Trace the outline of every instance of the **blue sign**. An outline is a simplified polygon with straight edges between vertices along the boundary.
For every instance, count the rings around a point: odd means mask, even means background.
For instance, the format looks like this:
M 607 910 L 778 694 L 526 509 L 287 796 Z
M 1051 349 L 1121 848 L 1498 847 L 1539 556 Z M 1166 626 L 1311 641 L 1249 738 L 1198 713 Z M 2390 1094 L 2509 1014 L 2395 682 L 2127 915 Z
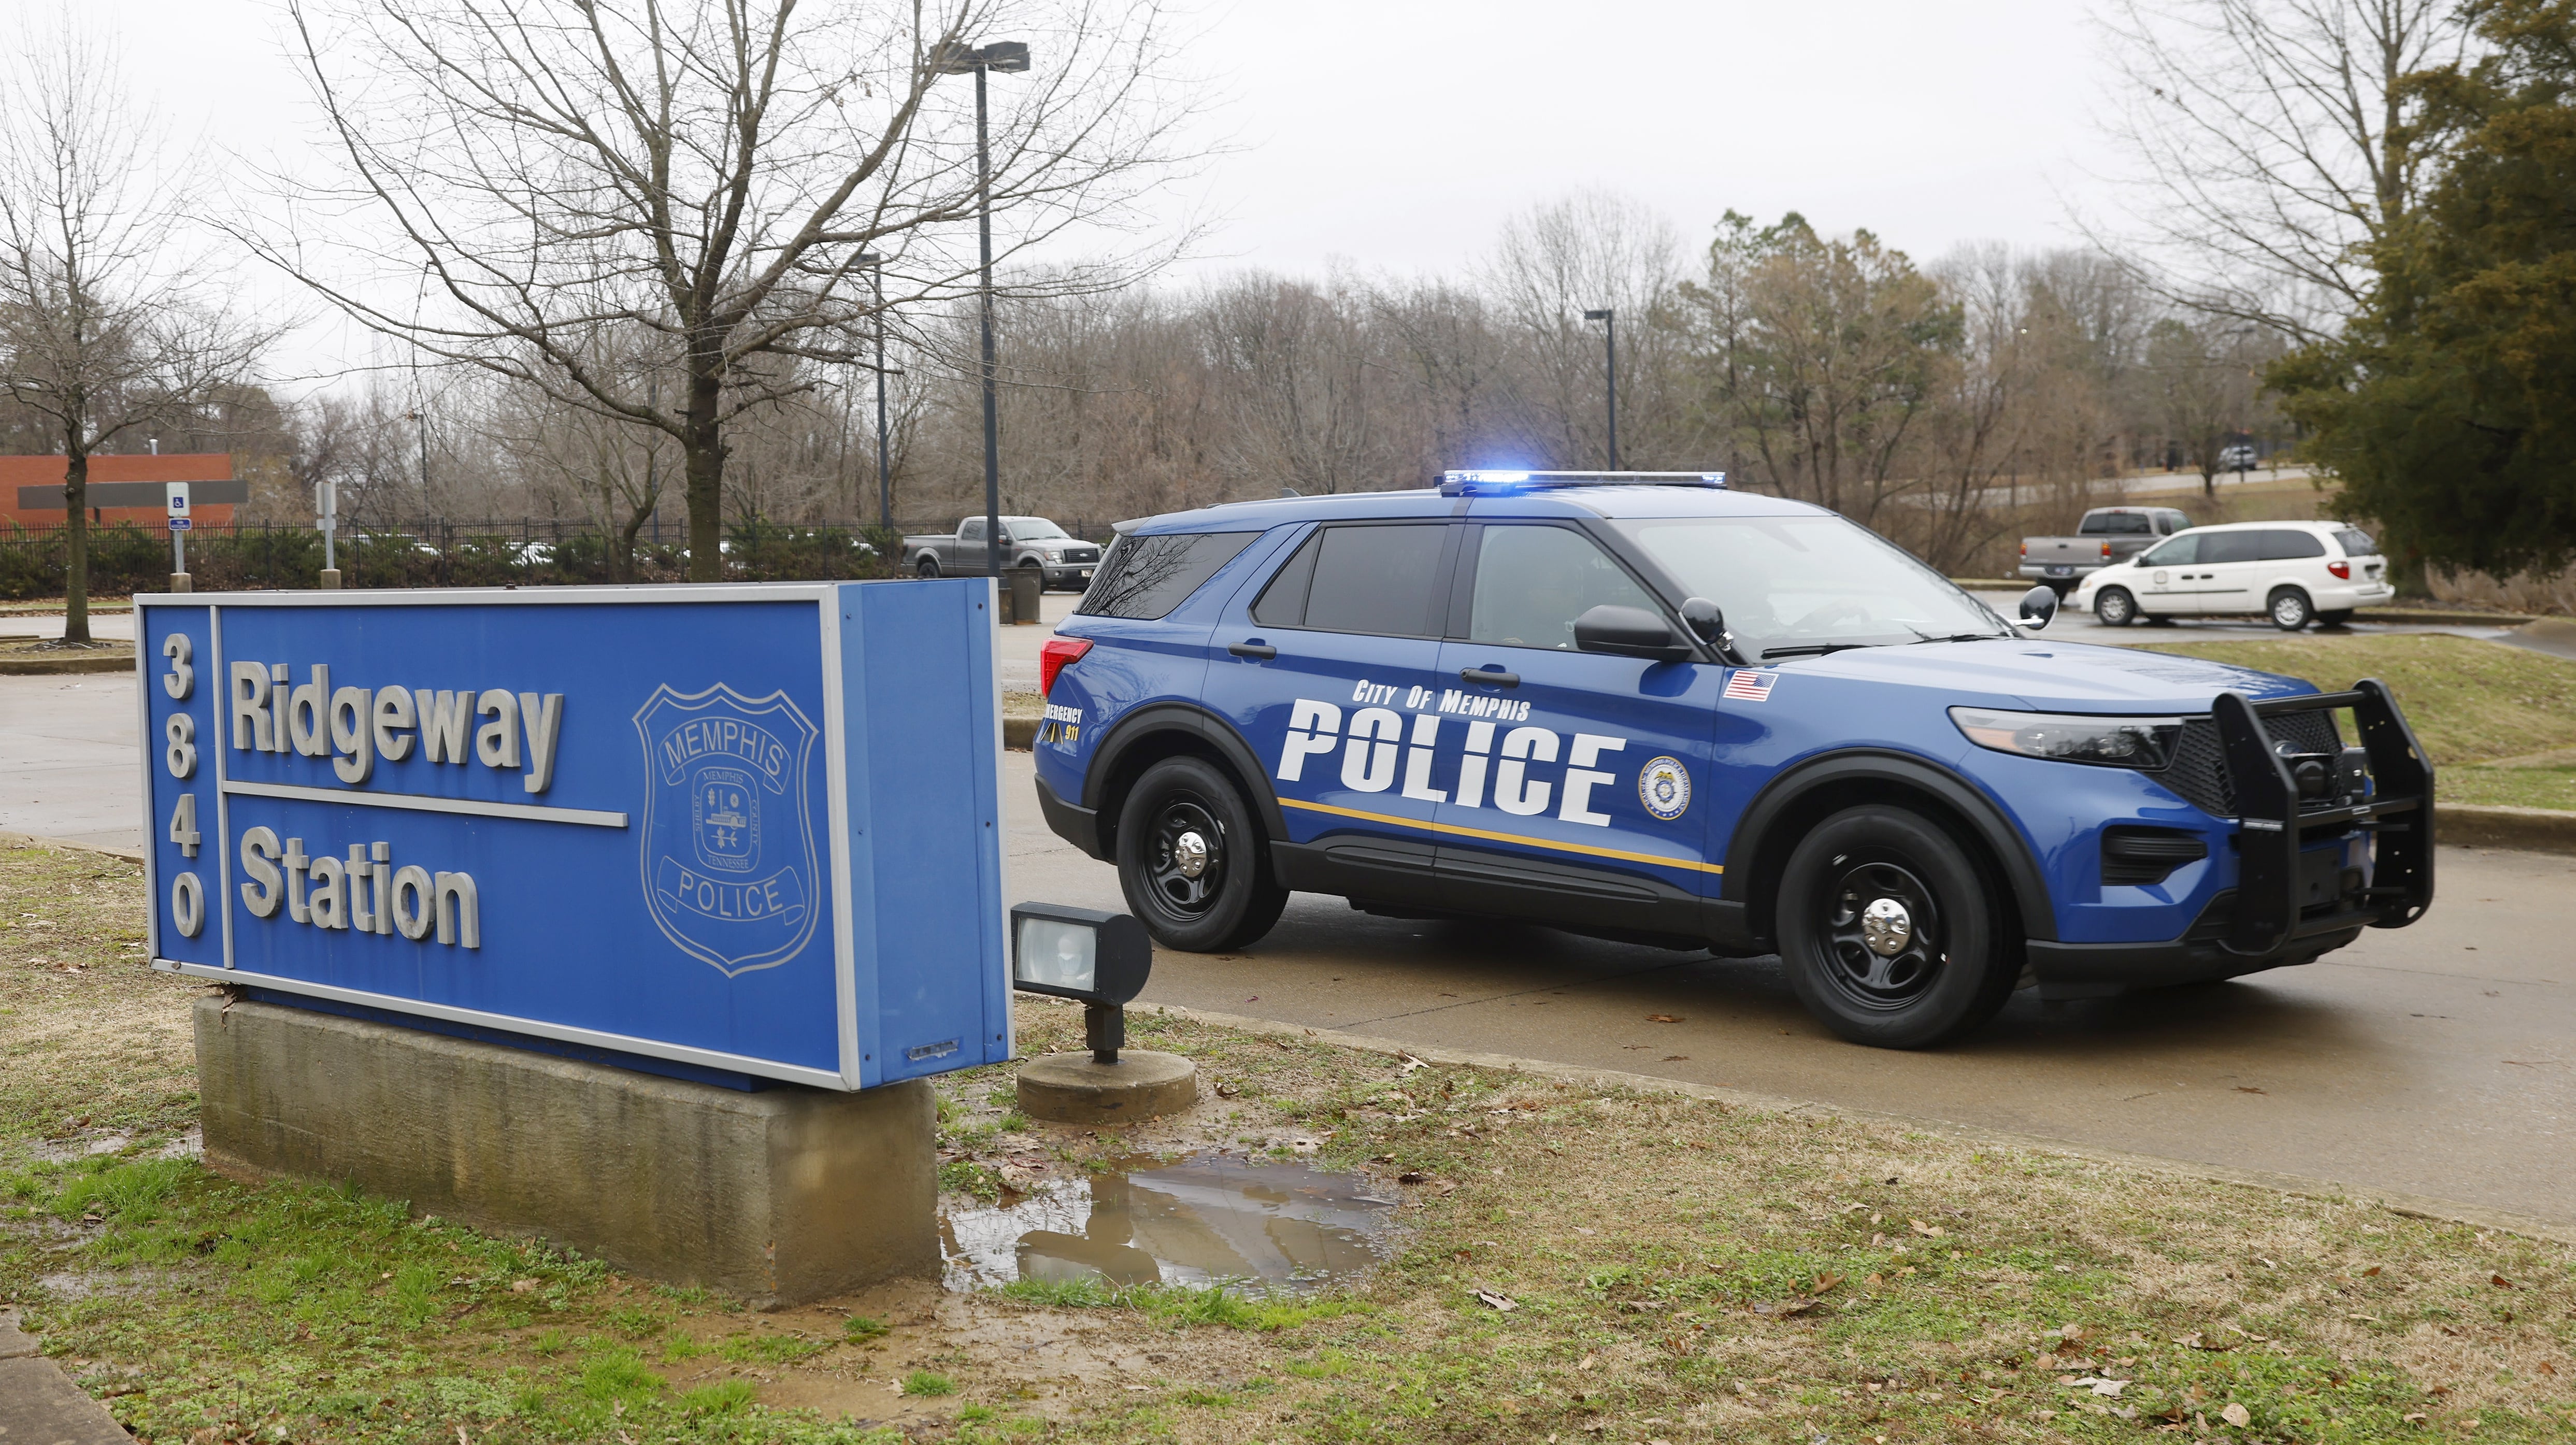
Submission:
M 992 583 L 982 578 L 861 584 L 144 596 L 137 607 L 156 968 L 470 1028 L 706 1069 L 849 1090 L 1007 1059 L 1011 1052 L 1003 926 Z

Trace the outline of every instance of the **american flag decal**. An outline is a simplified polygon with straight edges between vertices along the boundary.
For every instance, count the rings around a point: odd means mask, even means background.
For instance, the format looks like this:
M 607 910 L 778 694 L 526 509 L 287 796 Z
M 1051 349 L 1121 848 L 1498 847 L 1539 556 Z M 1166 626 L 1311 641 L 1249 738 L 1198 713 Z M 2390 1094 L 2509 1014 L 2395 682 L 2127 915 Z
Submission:
M 1766 701 L 1779 674 L 1774 672 L 1739 669 L 1732 672 L 1722 694 L 1726 699 L 1759 702 Z

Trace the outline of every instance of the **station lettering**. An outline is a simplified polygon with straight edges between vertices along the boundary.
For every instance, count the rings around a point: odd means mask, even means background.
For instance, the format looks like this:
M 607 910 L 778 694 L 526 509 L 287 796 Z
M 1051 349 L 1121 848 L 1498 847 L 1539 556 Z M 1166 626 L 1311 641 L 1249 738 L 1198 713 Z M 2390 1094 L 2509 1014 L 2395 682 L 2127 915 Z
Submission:
M 273 919 L 283 912 L 290 922 L 321 929 L 423 940 L 434 936 L 439 944 L 480 949 L 479 893 L 472 875 L 395 863 L 389 842 L 350 843 L 344 858 L 330 848 L 309 854 L 301 837 L 280 838 L 272 828 L 257 825 L 243 832 L 239 848 L 243 906 L 256 918 Z

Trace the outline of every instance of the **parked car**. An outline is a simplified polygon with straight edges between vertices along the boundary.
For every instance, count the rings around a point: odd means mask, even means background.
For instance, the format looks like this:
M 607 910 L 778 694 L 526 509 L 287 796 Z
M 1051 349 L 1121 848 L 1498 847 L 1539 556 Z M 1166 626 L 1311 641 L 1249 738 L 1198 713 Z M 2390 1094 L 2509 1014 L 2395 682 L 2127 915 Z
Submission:
M 1088 585 L 1101 558 L 1100 546 L 1071 536 L 1053 522 L 1041 517 L 1009 516 L 1000 518 L 1003 566 L 1042 568 L 1046 586 L 1078 589 Z M 911 568 L 920 577 L 986 575 L 985 517 L 979 515 L 963 518 L 954 534 L 905 536 L 906 557 Z
M 2092 509 L 2083 515 L 2075 536 L 2027 537 L 2021 541 L 2019 575 L 2051 587 L 2062 599 L 2085 575 L 2124 560 L 2191 524 L 2185 513 L 2171 508 L 2115 506 Z
M 2254 446 L 2245 444 L 2235 444 L 2222 449 L 2218 457 L 2218 471 L 2240 471 L 2252 469 L 2260 465 Z
M 1035 793 L 1052 830 L 1117 869 L 1129 907 L 1164 947 L 1230 954 L 1263 937 L 1294 890 L 1336 895 L 1381 916 L 1536 923 L 1619 940 L 1745 957 L 1777 953 L 1806 1007 L 1845 1039 L 1900 1048 L 1935 1044 L 1978 1026 L 2026 981 L 2057 999 L 2302 965 L 2376 927 L 2411 923 L 2431 901 L 2429 831 L 2376 820 L 2432 807 L 2432 779 L 2392 697 L 2376 682 L 2328 696 L 2303 681 L 2183 657 L 2035 639 L 1893 545 L 1829 510 L 1685 476 L 1460 472 L 1435 489 L 1234 503 L 1127 524 L 1074 615 L 1042 646 Z M 2355 708 L 2367 747 L 2346 746 L 2333 710 Z M 2022 616 L 2044 627 L 2057 599 L 2033 587 Z
M 2370 534 L 2343 522 L 2270 522 L 2213 525 L 2182 531 L 2124 565 L 2094 572 L 2076 591 L 2071 603 L 2110 627 L 2177 616 L 2266 614 L 2283 631 L 2297 631 L 2314 621 L 2330 627 L 2345 624 L 2356 608 L 2392 600 L 2395 588 L 2385 579 L 2385 564 Z

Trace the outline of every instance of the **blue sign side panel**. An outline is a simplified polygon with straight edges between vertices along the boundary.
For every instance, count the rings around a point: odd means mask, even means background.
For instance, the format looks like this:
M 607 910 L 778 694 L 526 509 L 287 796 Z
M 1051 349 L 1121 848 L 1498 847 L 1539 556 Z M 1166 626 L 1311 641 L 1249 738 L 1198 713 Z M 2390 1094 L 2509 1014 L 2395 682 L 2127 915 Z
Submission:
M 144 825 L 152 906 L 148 945 L 155 959 L 217 967 L 224 962 L 219 912 L 225 885 L 218 787 L 220 740 L 216 732 L 220 688 L 210 607 L 202 604 L 152 605 L 137 611 L 138 690 L 142 695 L 140 748 L 149 784 Z M 175 823 L 188 823 L 199 838 L 193 845 L 172 839 Z M 173 637 L 180 639 L 181 656 L 173 657 L 167 651 Z M 192 897 L 193 920 L 181 916 Z M 193 932 L 181 931 L 192 920 Z
M 1008 980 L 1004 959 L 997 695 L 994 682 L 992 584 L 982 578 L 844 585 L 843 678 L 851 729 L 852 820 L 875 818 L 876 837 L 853 840 L 857 928 L 864 1082 L 889 1082 L 1006 1060 L 1008 1053 Z M 874 1037 L 865 1029 L 870 997 L 877 1001 Z M 973 828 L 930 824 L 934 820 L 972 821 Z
M 430 761 L 416 720 L 404 758 L 376 757 L 363 779 L 341 776 L 347 753 L 226 747 L 230 861 L 237 886 L 248 869 L 244 835 L 264 826 L 306 858 L 351 858 L 474 880 L 480 940 L 323 926 L 283 905 L 260 917 L 235 885 L 224 903 L 240 973 L 453 1009 L 839 1075 L 829 841 L 821 614 L 812 597 L 779 601 L 226 606 L 221 615 L 227 661 L 286 666 L 289 686 L 316 698 L 353 688 L 470 706 L 486 694 L 562 696 L 551 778 L 533 789 L 534 735 L 521 717 L 513 764 L 485 759 L 475 740 L 500 714 L 467 717 L 463 760 Z M 330 793 L 448 801 L 464 811 L 344 803 Z M 326 789 L 320 798 L 265 796 L 244 787 Z M 205 677 L 199 690 L 229 709 L 228 680 Z M 548 810 L 541 818 L 476 812 L 478 805 Z

